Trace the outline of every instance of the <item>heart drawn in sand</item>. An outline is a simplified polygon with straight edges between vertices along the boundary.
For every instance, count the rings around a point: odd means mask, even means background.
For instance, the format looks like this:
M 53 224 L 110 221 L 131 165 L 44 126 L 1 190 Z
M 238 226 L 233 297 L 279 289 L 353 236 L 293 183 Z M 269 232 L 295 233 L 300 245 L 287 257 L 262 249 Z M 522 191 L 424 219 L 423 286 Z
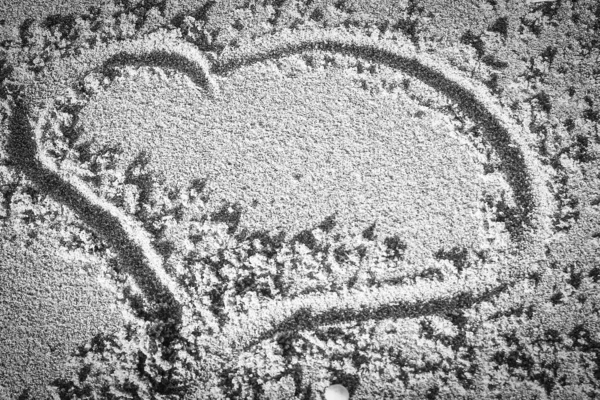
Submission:
M 180 321 L 187 317 L 181 307 L 189 301 L 189 295 L 166 271 L 161 257 L 153 246 L 151 235 L 131 216 L 99 196 L 77 175 L 60 169 L 46 150 L 42 139 L 44 130 L 57 102 L 78 96 L 76 88 L 90 73 L 104 73 L 118 65 L 146 65 L 176 70 L 188 76 L 193 84 L 214 99 L 220 96 L 218 77 L 252 64 L 313 50 L 356 57 L 397 70 L 418 80 L 441 93 L 457 105 L 466 116 L 481 126 L 488 141 L 502 162 L 504 176 L 514 193 L 521 224 L 513 238 L 511 257 L 506 269 L 510 272 L 512 263 L 524 263 L 534 268 L 543 258 L 539 245 L 548 237 L 551 202 L 545 188 L 542 170 L 523 139 L 523 130 L 493 98 L 484 87 L 432 57 L 418 53 L 411 45 L 375 39 L 338 29 L 313 31 L 289 31 L 259 38 L 247 45 L 225 51 L 215 61 L 210 61 L 195 47 L 167 33 L 157 33 L 141 39 L 106 45 L 71 59 L 60 60 L 32 82 L 26 82 L 25 101 L 22 118 L 31 121 L 31 136 L 22 135 L 13 140 L 13 152 L 25 172 L 41 187 L 55 198 L 71 207 L 94 229 L 117 249 L 129 267 L 128 271 L 142 289 L 147 298 L 167 308 L 169 317 Z M 337 318 L 364 319 L 375 318 L 379 311 L 410 304 L 423 303 L 433 307 L 437 299 L 467 296 L 473 299 L 490 294 L 501 284 L 509 283 L 484 268 L 458 278 L 450 284 L 427 283 L 427 291 L 417 285 L 391 285 L 374 288 L 367 294 L 350 290 L 343 293 L 327 293 L 302 298 L 269 301 L 222 329 L 233 333 L 222 337 L 237 337 L 236 342 L 246 346 L 272 334 L 305 312 L 308 303 L 317 320 L 329 320 Z M 519 279 L 516 274 L 509 279 Z M 21 151 L 25 147 L 33 150 Z

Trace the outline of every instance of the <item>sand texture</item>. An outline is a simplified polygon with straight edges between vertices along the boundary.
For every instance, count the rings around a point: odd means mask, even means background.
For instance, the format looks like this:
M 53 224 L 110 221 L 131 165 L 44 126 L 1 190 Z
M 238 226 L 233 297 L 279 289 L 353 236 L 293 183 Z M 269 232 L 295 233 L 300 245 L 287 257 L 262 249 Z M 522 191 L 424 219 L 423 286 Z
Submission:
M 0 276 L 1 282 L 0 399 L 322 399 L 337 395 L 357 399 L 590 399 L 600 396 L 599 241 L 600 151 L 597 45 L 600 6 L 591 1 L 536 2 L 519 4 L 502 0 L 476 4 L 426 0 L 386 3 L 284 1 L 273 3 L 163 1 L 159 2 L 107 2 L 90 8 L 84 5 L 7 6 L 0 57 Z

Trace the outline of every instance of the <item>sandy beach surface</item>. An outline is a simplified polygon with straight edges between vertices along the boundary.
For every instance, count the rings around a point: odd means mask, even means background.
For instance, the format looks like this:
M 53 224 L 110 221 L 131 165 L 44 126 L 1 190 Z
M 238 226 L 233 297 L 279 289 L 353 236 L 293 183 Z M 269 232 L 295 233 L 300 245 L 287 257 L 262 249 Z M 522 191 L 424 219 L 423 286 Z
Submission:
M 600 397 L 600 86 L 600 5 L 591 0 L 546 2 L 415 0 L 394 2 L 324 1 L 194 1 L 190 0 L 73 2 L 0 1 L 0 399 L 590 399 Z

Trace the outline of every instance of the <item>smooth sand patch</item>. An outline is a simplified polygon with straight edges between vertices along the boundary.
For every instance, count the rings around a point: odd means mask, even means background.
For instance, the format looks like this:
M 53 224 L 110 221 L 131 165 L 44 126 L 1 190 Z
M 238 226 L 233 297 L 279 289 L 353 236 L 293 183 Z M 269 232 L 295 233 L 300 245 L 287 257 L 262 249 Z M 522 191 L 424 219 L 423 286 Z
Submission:
M 219 80 L 221 94 L 213 99 L 190 87 L 186 78 L 176 74 L 169 76 L 160 71 L 126 69 L 132 75 L 120 78 L 96 95 L 80 115 L 86 134 L 80 140 L 96 139 L 100 145 L 122 144 L 126 155 L 125 164 L 143 150 L 152 156 L 151 166 L 173 185 L 185 185 L 194 179 L 207 177 L 212 206 L 216 210 L 224 200 L 240 202 L 246 211 L 240 227 L 271 230 L 279 227 L 292 232 L 312 227 L 334 213 L 341 224 L 364 229 L 377 220 L 383 234 L 399 234 L 412 242 L 415 248 L 425 247 L 430 250 L 444 246 L 467 246 L 478 240 L 479 221 L 476 213 L 480 196 L 483 171 L 477 151 L 465 137 L 461 137 L 446 115 L 421 106 L 402 91 L 373 93 L 361 87 L 358 73 L 346 68 L 293 69 L 304 61 L 295 55 L 279 61 L 279 65 L 269 61 L 242 68 Z
M 65 365 L 71 353 L 95 335 L 117 330 L 122 324 L 122 318 L 116 306 L 114 294 L 101 286 L 96 279 L 100 274 L 98 261 L 80 261 L 65 258 L 65 255 L 74 256 L 73 252 L 60 251 L 57 239 L 42 234 L 33 240 L 23 232 L 9 227 L 1 227 L 0 232 L 0 285 L 2 289 L 0 300 L 0 384 L 11 393 L 10 398 L 17 398 L 23 389 L 29 388 L 32 398 L 46 398 L 45 387 L 57 378 L 68 375 L 74 370 Z

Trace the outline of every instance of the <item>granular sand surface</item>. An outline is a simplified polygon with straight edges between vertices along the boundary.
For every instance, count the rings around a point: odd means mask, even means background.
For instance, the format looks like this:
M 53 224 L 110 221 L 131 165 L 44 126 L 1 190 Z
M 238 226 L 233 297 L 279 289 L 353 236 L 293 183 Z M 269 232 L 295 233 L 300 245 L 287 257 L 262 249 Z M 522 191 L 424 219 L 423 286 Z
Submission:
M 51 380 L 61 376 L 67 376 L 75 370 L 65 368 L 64 361 L 81 343 L 102 332 L 117 330 L 123 321 L 117 308 L 115 295 L 98 283 L 97 279 L 101 270 L 101 262 L 85 257 L 77 259 L 77 253 L 66 249 L 59 250 L 61 242 L 56 238 L 41 238 L 22 230 L 3 228 L 1 232 L 0 256 L 2 260 L 2 311 L 0 315 L 0 351 L 2 355 L 0 367 L 0 380 L 4 396 L 14 387 L 30 387 L 33 394 L 48 385 Z
M 592 399 L 600 396 L 599 286 L 600 158 L 598 67 L 599 6 L 594 1 L 514 2 L 499 0 L 477 4 L 427 0 L 404 2 L 201 2 L 176 0 L 160 2 L 107 2 L 86 11 L 86 4 L 10 5 L 1 25 L 0 79 L 0 399 L 322 399 L 341 384 L 352 399 Z
M 80 115 L 84 133 L 81 142 L 95 140 L 98 148 L 119 143 L 127 156 L 120 162 L 131 163 L 142 150 L 150 155 L 152 168 L 164 176 L 169 184 L 182 186 L 194 179 L 207 178 L 211 207 L 217 210 L 223 202 L 238 202 L 245 210 L 239 227 L 255 230 L 280 228 L 295 233 L 318 224 L 333 213 L 341 224 L 365 229 L 376 221 L 381 232 L 386 235 L 397 233 L 410 238 L 414 247 L 432 250 L 443 246 L 452 247 L 473 244 L 479 234 L 478 201 L 481 196 L 483 168 L 477 161 L 480 157 L 473 145 L 458 133 L 448 117 L 420 105 L 405 94 L 372 94 L 360 87 L 360 75 L 350 69 L 330 68 L 310 71 L 303 60 L 283 59 L 279 68 L 271 63 L 246 67 L 219 81 L 221 94 L 215 99 L 163 75 L 146 72 L 121 81 L 95 97 Z M 295 61 L 304 71 L 292 70 Z M 423 231 L 425 224 L 432 231 Z

